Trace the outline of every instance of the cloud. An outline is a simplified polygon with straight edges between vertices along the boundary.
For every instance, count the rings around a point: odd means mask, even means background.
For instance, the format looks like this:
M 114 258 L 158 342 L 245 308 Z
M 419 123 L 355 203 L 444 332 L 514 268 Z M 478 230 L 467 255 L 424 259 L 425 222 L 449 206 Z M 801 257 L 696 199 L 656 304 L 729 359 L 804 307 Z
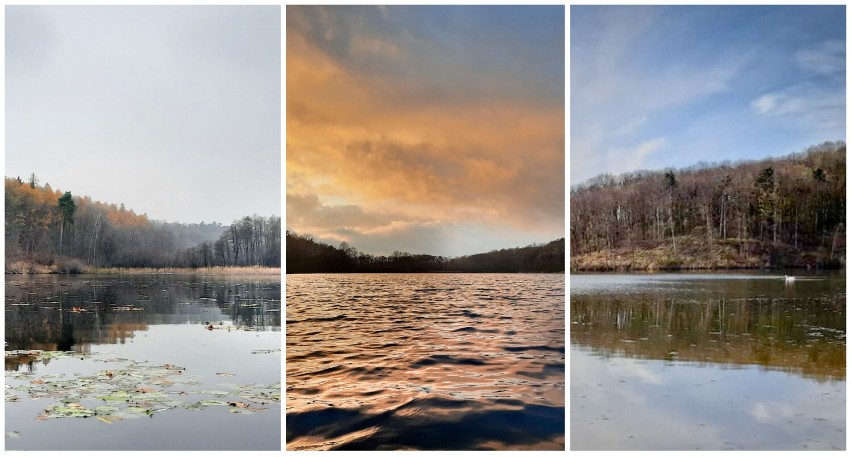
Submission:
M 571 41 L 571 184 L 579 184 L 597 175 L 639 168 L 685 167 L 699 161 L 754 159 L 766 154 L 780 154 L 811 143 L 845 138 L 845 42 L 842 16 L 838 7 L 762 7 L 753 9 L 727 6 L 679 7 L 659 6 L 581 6 L 572 8 Z M 687 146 L 689 153 L 656 154 L 662 150 L 681 151 Z M 651 141 L 665 137 L 665 144 Z
M 759 115 L 764 115 L 770 112 L 775 108 L 777 104 L 777 100 L 778 96 L 774 94 L 766 94 L 752 101 L 751 106 L 755 113 Z
M 281 71 L 280 8 L 275 6 L 9 6 L 6 11 L 6 172 L 13 176 L 34 173 L 58 187 L 100 200 L 120 203 L 156 219 L 185 222 L 218 221 L 226 224 L 247 214 L 281 214 L 281 147 L 280 117 Z
M 845 124 L 845 92 L 842 88 L 836 89 L 819 86 L 809 83 L 802 83 L 781 90 L 763 94 L 753 100 L 750 104 L 753 113 L 760 118 L 777 121 L 787 125 L 802 129 L 811 129 L 815 131 L 832 131 L 841 130 Z
M 298 233 L 310 233 L 316 235 L 331 233 L 338 228 L 345 228 L 350 231 L 355 230 L 365 233 L 371 232 L 375 233 L 379 229 L 390 227 L 396 222 L 407 217 L 399 214 L 366 210 L 358 205 L 324 205 L 316 194 L 305 195 L 288 192 L 286 197 L 287 203 L 287 225 Z
M 844 72 L 846 66 L 845 57 L 845 42 L 841 40 L 829 40 L 818 44 L 812 48 L 799 50 L 795 55 L 795 60 L 798 66 L 803 70 L 819 74 L 826 75 L 838 74 Z
M 10 44 L 6 46 L 7 77 L 11 78 L 20 77 L 32 77 L 31 72 L 41 70 L 54 60 L 62 45 L 62 39 L 53 19 L 46 9 L 37 7 L 6 6 L 6 42 Z
M 631 170 L 633 166 L 644 166 L 644 158 L 667 144 L 660 139 L 660 132 L 651 131 L 670 113 L 697 105 L 729 92 L 757 53 L 752 49 L 724 50 L 713 55 L 697 53 L 688 59 L 679 59 L 674 55 L 660 56 L 652 39 L 685 32 L 671 27 L 666 9 L 651 7 L 620 7 L 614 8 L 582 7 L 580 16 L 572 14 L 571 131 L 571 182 L 577 184 L 603 172 L 621 172 Z M 645 140 L 650 136 L 657 136 L 655 140 Z
M 402 50 L 396 45 L 388 41 L 377 38 L 357 36 L 351 40 L 351 50 L 355 53 L 363 53 L 378 56 L 392 58 L 400 58 L 402 55 Z
M 460 224 L 504 226 L 536 238 L 544 231 L 553 239 L 564 235 L 564 99 L 548 96 L 565 88 L 561 80 L 558 90 L 532 66 L 525 73 L 515 62 L 543 53 L 541 39 L 527 40 L 504 30 L 497 33 L 474 23 L 495 13 L 491 8 L 475 8 L 469 18 L 458 8 L 427 7 L 422 9 L 394 8 L 288 7 L 287 66 L 287 194 L 301 210 L 292 213 L 288 207 L 288 226 L 299 225 L 308 230 L 330 232 L 332 226 L 357 229 L 336 233 L 358 248 L 368 250 L 356 242 L 386 250 L 393 243 L 403 243 L 390 249 L 416 251 L 411 246 L 428 247 L 414 237 L 450 239 L 457 236 Z M 510 42 L 516 49 L 494 50 L 495 41 Z M 487 237 L 491 248 L 502 247 L 496 237 Z M 515 238 L 501 231 L 504 242 Z M 562 57 L 554 51 L 548 62 Z M 319 201 L 337 204 L 317 207 Z
M 646 168 L 646 160 L 648 156 L 657 151 L 666 147 L 668 144 L 667 138 L 661 137 L 645 141 L 640 144 L 627 148 L 618 148 L 610 149 L 606 155 L 606 162 L 610 173 L 616 174 Z
M 627 120 L 621 128 L 616 131 L 616 134 L 620 136 L 630 136 L 636 134 L 642 126 L 646 124 L 648 117 L 643 115 Z

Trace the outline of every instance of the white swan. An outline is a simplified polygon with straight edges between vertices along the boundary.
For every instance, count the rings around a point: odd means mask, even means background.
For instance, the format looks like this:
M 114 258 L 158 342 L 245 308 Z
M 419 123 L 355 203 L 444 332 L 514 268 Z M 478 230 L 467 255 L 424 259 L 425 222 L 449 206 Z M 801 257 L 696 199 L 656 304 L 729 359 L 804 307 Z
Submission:
M 790 283 L 795 281 L 795 276 L 788 276 L 786 275 L 784 276 L 786 284 L 787 283 Z

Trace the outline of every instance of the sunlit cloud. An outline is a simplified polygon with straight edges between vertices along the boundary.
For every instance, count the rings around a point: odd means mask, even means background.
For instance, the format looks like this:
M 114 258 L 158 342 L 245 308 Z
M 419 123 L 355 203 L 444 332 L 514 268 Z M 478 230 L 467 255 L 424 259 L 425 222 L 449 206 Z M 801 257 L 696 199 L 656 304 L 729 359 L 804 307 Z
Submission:
M 311 7 L 288 7 L 287 146 L 287 226 L 295 231 L 315 234 L 322 230 L 327 238 L 342 239 L 365 251 L 435 249 L 458 234 L 458 224 L 508 228 L 527 237 L 506 236 L 503 230 L 492 230 L 485 245 L 492 250 L 523 237 L 522 245 L 564 236 L 564 74 L 552 64 L 564 57 L 564 23 L 546 17 L 560 8 L 520 8 L 398 7 Z M 494 28 L 501 26 L 519 28 L 540 20 L 546 30 L 533 33 Z M 481 242 L 454 247 L 453 254 L 468 253 Z M 420 243 L 417 236 L 434 243 Z M 482 18 L 494 19 L 493 26 Z

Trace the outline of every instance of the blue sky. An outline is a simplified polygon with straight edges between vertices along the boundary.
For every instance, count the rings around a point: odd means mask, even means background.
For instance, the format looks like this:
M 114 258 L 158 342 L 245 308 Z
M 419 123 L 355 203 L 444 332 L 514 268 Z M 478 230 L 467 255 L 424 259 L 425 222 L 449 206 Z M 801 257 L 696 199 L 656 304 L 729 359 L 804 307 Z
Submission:
M 845 140 L 845 6 L 571 6 L 570 183 L 577 184 L 604 173 L 688 166 L 702 161 L 711 163 L 785 155 L 825 141 Z

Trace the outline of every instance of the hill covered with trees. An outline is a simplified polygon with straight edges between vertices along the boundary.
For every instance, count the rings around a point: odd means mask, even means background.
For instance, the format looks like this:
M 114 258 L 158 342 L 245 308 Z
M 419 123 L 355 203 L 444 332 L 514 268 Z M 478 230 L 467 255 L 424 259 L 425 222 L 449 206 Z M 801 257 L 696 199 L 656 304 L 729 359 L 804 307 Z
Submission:
M 492 251 L 484 253 L 452 258 L 425 254 L 412 254 L 405 252 L 395 252 L 390 256 L 377 256 L 361 252 L 344 242 L 337 247 L 316 241 L 309 235 L 300 235 L 287 231 L 286 244 L 286 273 L 333 273 L 356 272 L 390 273 L 411 272 L 478 272 L 482 273 L 503 272 L 562 272 L 565 268 L 565 239 L 563 238 L 547 243 Z
M 162 268 L 228 266 L 261 266 L 280 267 L 280 243 L 281 217 L 248 216 L 235 221 L 229 226 L 213 223 L 184 224 L 155 221 L 119 205 L 105 203 L 53 189 L 47 184 L 40 186 L 34 173 L 26 182 L 18 178 L 5 178 L 5 265 L 7 273 L 35 271 L 60 272 L 79 272 L 102 267 L 137 268 Z
M 845 240 L 846 148 L 843 142 L 828 142 L 785 157 L 713 166 L 703 165 L 681 170 L 641 171 L 615 176 L 600 176 L 572 189 L 570 199 L 571 269 L 576 270 L 639 270 L 702 268 L 836 268 L 845 266 Z

